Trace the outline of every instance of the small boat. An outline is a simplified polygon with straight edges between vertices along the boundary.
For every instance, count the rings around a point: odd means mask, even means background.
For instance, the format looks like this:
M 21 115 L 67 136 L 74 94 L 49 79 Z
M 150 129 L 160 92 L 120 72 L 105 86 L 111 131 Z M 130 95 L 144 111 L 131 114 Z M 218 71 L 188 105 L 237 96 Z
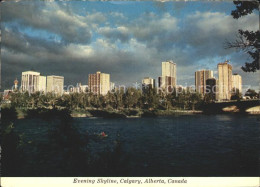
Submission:
M 105 138 L 109 136 L 107 135 L 103 135 L 99 134 L 98 136 L 101 138 Z
M 104 133 L 95 134 L 97 133 L 93 134 L 97 137 L 101 138 L 105 138 L 109 136 L 108 135 Z

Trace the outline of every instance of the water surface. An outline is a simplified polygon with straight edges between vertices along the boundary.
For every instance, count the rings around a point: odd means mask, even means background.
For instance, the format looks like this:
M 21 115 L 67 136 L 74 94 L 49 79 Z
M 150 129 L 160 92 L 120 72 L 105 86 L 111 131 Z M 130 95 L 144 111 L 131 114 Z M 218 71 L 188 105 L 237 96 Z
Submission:
M 259 116 L 227 115 L 180 115 L 180 116 L 146 118 L 118 119 L 107 119 L 97 118 L 93 119 L 87 118 L 74 118 L 73 123 L 82 136 L 87 133 L 92 134 L 99 133 L 103 131 L 108 134 L 107 138 L 97 142 L 92 141 L 90 146 L 93 152 L 99 152 L 114 145 L 115 141 L 119 139 L 122 144 L 124 153 L 128 156 L 129 160 L 127 164 L 131 171 L 131 175 L 136 176 L 259 176 L 260 156 L 259 152 L 260 144 L 260 131 Z M 44 141 L 45 136 L 55 121 L 48 122 L 37 119 L 27 119 L 25 120 L 18 120 L 16 131 L 24 133 L 24 138 L 28 141 Z M 30 152 L 37 151 L 31 144 Z

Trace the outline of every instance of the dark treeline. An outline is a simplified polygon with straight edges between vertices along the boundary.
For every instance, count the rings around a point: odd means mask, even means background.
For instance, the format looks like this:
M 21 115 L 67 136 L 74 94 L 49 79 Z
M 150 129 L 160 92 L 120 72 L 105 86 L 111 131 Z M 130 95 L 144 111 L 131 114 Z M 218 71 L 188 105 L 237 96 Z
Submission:
M 27 92 L 23 93 L 17 92 L 12 93 L 9 98 L 13 107 L 24 108 L 66 108 L 72 110 L 93 108 L 98 109 L 116 109 L 114 110 L 130 109 L 169 110 L 169 109 L 190 110 L 194 110 L 199 109 L 202 104 L 205 103 L 211 102 L 215 99 L 211 95 L 207 95 L 203 98 L 200 94 L 187 91 L 176 92 L 176 90 L 169 94 L 163 93 L 164 92 L 157 93 L 157 90 L 154 88 L 148 88 L 144 90 L 137 89 L 130 87 L 124 91 L 123 89 L 113 92 L 108 92 L 108 94 L 104 96 L 102 95 L 95 95 L 92 93 L 71 93 L 67 95 L 58 96 L 52 93 L 42 94 L 38 92 L 30 94 Z

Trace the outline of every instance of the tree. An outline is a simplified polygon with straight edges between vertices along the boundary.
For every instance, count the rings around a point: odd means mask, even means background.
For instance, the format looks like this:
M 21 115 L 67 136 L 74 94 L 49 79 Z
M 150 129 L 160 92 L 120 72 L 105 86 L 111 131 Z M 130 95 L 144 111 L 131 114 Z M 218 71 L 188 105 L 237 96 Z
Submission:
M 107 100 L 106 99 L 103 95 L 99 95 L 99 99 L 98 97 L 100 104 L 100 105 L 102 108 L 106 108 L 107 104 Z
M 242 70 L 246 72 L 256 72 L 256 70 L 259 70 L 260 42 L 260 34 L 259 30 L 255 32 L 246 30 L 245 31 L 240 29 L 239 31 L 238 29 L 238 35 L 236 41 L 226 43 L 226 48 L 233 48 L 244 51 L 245 52 L 251 57 L 252 61 L 250 62 L 245 62 L 245 66 L 241 67 Z M 259 13 L 260 5 L 260 0 L 255 0 L 251 1 L 233 1 L 236 6 L 236 10 L 233 10 L 231 14 L 232 15 L 234 19 L 238 19 L 243 16 L 253 13 L 253 11 L 258 11 Z M 260 18 L 260 13 L 259 15 L 259 20 Z
M 135 89 L 135 88 L 130 87 L 130 89 L 129 87 L 124 95 L 123 100 L 126 107 L 127 108 L 136 108 L 138 104 L 138 102 L 141 96 L 141 94 L 140 90 Z
M 108 95 L 107 93 L 106 98 L 108 106 L 112 107 L 114 110 L 116 107 L 116 98 L 115 93 L 108 92 Z
M 204 97 L 204 102 L 207 103 L 212 103 L 215 99 L 215 94 L 211 92 L 210 93 L 206 93 Z
M 123 107 L 123 96 L 124 92 L 122 88 L 119 89 L 121 90 L 117 90 L 114 95 L 115 95 L 115 108 L 118 109 L 122 107 Z
M 3 98 L 3 94 L 1 92 L 0 94 L 0 104 L 2 102 Z
M 34 94 L 33 92 L 29 98 L 29 102 L 32 109 L 33 108 L 40 106 L 39 105 L 40 92 L 35 92 Z
M 148 85 L 150 86 L 144 88 L 143 91 L 143 95 L 141 101 L 141 105 L 145 107 L 145 108 L 152 109 L 157 108 L 157 107 L 159 103 L 159 98 L 157 93 L 156 92 L 156 88 L 152 88 L 152 85 Z
M 242 95 L 239 91 L 238 89 L 233 89 L 232 91 L 233 93 L 231 97 L 231 100 L 235 100 L 240 101 L 242 97 Z
M 254 98 L 255 97 L 259 98 L 259 94 L 254 90 L 252 89 L 248 89 L 245 94 L 245 96 L 249 96 L 250 98 Z
M 190 106 L 193 111 L 195 109 L 198 108 L 198 104 L 200 104 L 202 100 L 202 98 L 201 94 L 197 93 L 191 93 L 190 98 L 189 96 L 190 100 Z
M 98 109 L 102 106 L 102 104 L 100 100 L 99 95 L 95 94 L 91 94 L 90 97 L 90 102 L 91 106 L 92 106 Z
M 9 98 L 11 102 L 11 105 L 14 107 L 20 107 L 21 105 L 21 93 L 16 92 L 12 92 L 14 93 L 11 93 L 10 98 Z
M 176 104 L 178 107 L 179 108 L 185 110 L 187 109 L 189 101 L 189 98 L 188 98 L 186 93 L 185 90 L 181 90 L 183 91 L 179 93 L 178 94 L 176 98 Z
M 47 93 L 46 96 L 45 100 L 47 107 L 52 107 L 50 108 L 55 109 L 57 104 L 57 100 L 58 100 L 56 96 L 57 95 L 55 95 L 52 93 Z

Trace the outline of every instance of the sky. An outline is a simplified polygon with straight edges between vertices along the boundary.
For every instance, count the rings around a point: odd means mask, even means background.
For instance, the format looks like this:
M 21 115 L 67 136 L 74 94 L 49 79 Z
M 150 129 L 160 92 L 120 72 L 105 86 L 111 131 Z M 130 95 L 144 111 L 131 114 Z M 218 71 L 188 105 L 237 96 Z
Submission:
M 194 72 L 201 69 L 209 69 L 214 71 L 214 75 L 217 79 L 217 64 L 229 60 L 233 67 L 233 72 L 242 75 L 243 85 L 249 85 L 255 89 L 259 89 L 259 72 L 253 73 L 245 73 L 241 69 L 245 62 L 251 60 L 245 52 L 232 49 L 225 49 L 225 42 L 235 40 L 238 29 L 253 30 L 259 29 L 259 18 L 256 12 L 236 20 L 230 15 L 235 6 L 232 2 L 214 1 L 207 1 L 203 2 L 191 1 L 160 2 L 156 1 L 93 1 L 89 2 L 83 1 L 6 1 L 1 4 L 1 43 L 2 89 L 10 89 L 15 79 L 21 80 L 21 72 L 31 70 L 39 71 L 43 75 L 60 75 L 65 77 L 65 85 L 87 84 L 89 74 L 98 71 L 110 74 L 111 81 L 118 85 L 132 86 L 134 82 L 141 82 L 144 77 L 151 77 L 157 79 L 161 74 L 161 61 L 172 60 L 177 64 L 177 84 L 185 86 L 194 85 Z

